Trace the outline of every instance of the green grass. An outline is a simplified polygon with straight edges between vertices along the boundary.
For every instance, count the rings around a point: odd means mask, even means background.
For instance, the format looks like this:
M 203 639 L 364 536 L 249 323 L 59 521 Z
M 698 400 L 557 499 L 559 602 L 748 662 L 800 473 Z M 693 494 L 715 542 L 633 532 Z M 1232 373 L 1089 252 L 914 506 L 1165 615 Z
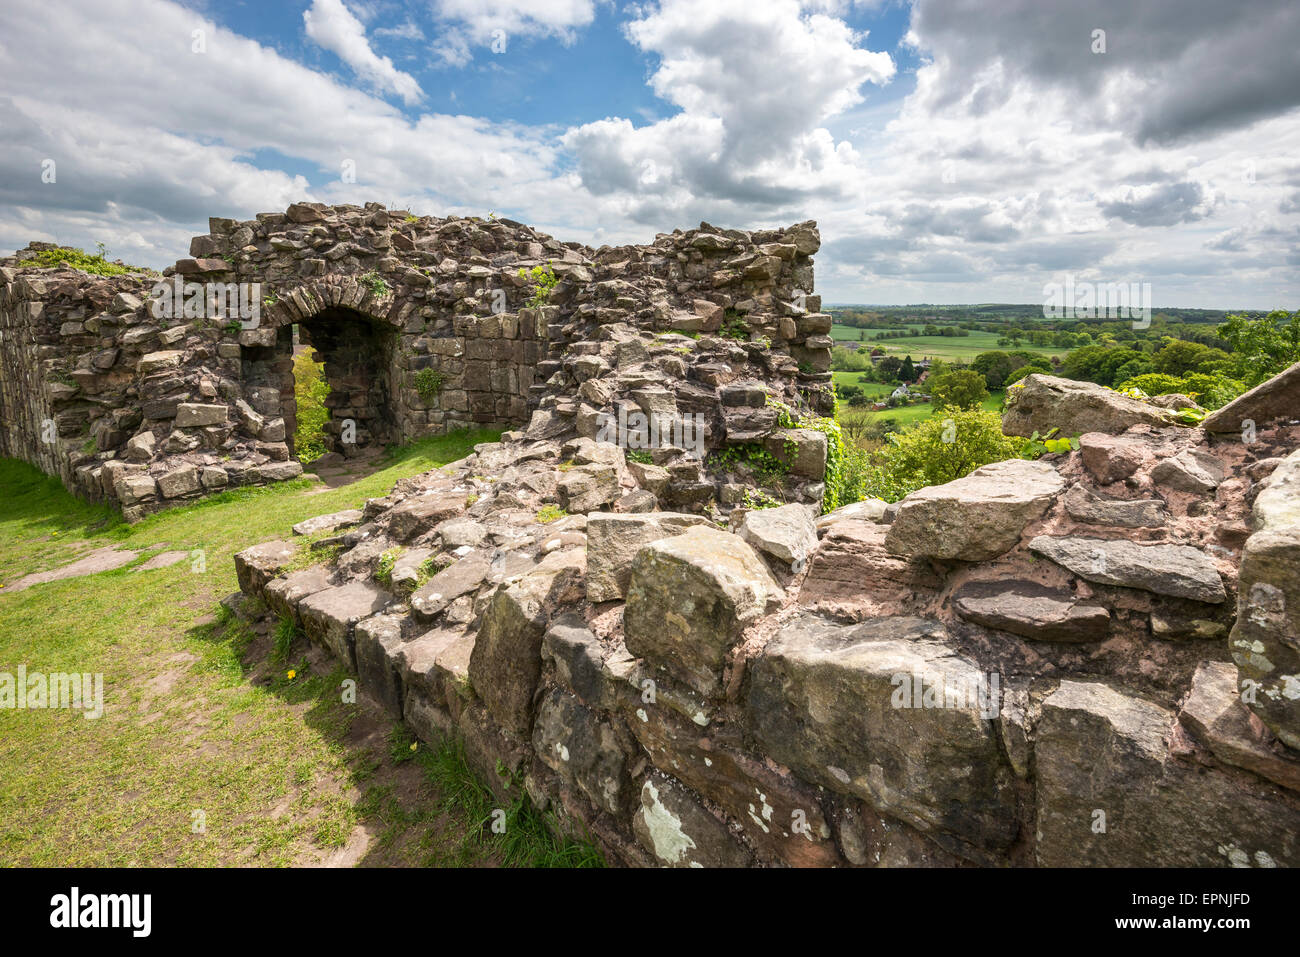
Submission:
M 409 769 L 364 742 L 366 718 L 339 693 L 345 674 L 270 622 L 259 631 L 215 609 L 217 600 L 237 590 L 232 557 L 244 547 L 288 534 L 289 525 L 312 516 L 355 506 L 388 492 L 398 480 L 459 458 L 497 433 L 486 431 L 423 440 L 391 454 L 380 471 L 333 491 L 303 480 L 260 489 L 236 490 L 126 526 L 106 508 L 87 505 L 25 463 L 0 459 L 0 576 L 7 582 L 95 547 L 116 546 L 141 552 L 131 567 L 0 594 L 0 671 L 13 674 L 21 663 L 30 670 L 103 673 L 105 714 L 95 721 L 70 710 L 0 710 L 0 865 L 287 865 L 326 861 L 362 825 L 392 834 L 367 853 L 364 863 L 574 863 L 588 860 L 589 848 L 543 842 L 531 809 L 516 808 L 518 849 L 493 841 L 467 809 L 441 803 L 445 771 Z M 130 569 L 163 549 L 201 552 L 202 559 L 142 573 Z M 205 814 L 204 832 L 193 832 L 194 810 Z
M 934 411 L 932 404 L 928 402 L 912 406 L 906 406 L 874 412 L 868 409 L 854 408 L 841 401 L 838 405 L 838 416 L 841 422 L 851 419 L 863 424 L 875 420 L 888 418 L 893 420 L 901 429 L 930 417 Z M 1003 392 L 992 392 L 980 407 L 992 411 L 1000 411 L 1002 406 Z
M 98 254 L 89 254 L 80 248 L 68 247 L 57 247 L 38 251 L 31 259 L 25 260 L 21 265 L 27 267 L 47 268 L 65 265 L 90 273 L 105 276 L 121 275 L 131 273 L 152 273 L 153 271 L 144 267 L 120 265 L 108 261 L 102 248 Z
M 899 330 L 866 329 L 867 341 L 862 344 L 868 353 L 878 346 L 887 353 L 899 356 L 911 355 L 915 361 L 923 358 L 957 360 L 969 363 L 975 356 L 988 351 L 1025 351 L 1046 356 L 1056 355 L 1064 359 L 1070 349 L 1033 346 L 1022 342 L 1021 346 L 998 345 L 999 335 L 993 332 L 973 331 L 966 337 L 914 336 L 876 341 L 872 338 L 877 331 L 898 331 Z M 831 331 L 832 338 L 841 341 L 858 341 L 859 329 L 835 323 Z

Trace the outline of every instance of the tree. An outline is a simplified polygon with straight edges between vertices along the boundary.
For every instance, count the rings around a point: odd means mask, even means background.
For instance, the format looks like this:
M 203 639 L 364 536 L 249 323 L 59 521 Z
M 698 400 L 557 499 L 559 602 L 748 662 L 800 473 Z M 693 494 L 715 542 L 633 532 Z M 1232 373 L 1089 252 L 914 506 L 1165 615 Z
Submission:
M 963 410 L 979 408 L 989 395 L 983 376 L 971 370 L 946 369 L 930 376 L 928 384 L 934 410 L 955 409 Z
M 889 437 L 889 443 L 879 454 L 865 481 L 865 494 L 877 496 L 888 501 L 896 501 L 912 491 L 930 485 L 942 484 L 964 476 L 980 466 L 1017 457 L 1020 443 L 1003 435 L 1000 417 L 995 411 L 973 410 L 949 410 L 924 420 L 908 431 Z
M 879 361 L 878 366 L 882 373 L 887 377 L 887 381 L 892 380 L 896 380 L 902 367 L 902 361 L 895 356 L 886 356 Z
M 899 374 L 900 381 L 910 383 L 916 381 L 916 373 L 914 365 L 909 354 L 903 361 Z
M 1219 351 L 1202 344 L 1169 338 L 1165 338 L 1163 347 L 1154 356 L 1151 363 L 1155 372 L 1176 376 L 1180 376 L 1201 370 L 1201 366 L 1206 362 L 1223 359 L 1224 355 Z
M 1274 310 L 1264 317 L 1253 319 L 1240 315 L 1230 315 L 1225 323 L 1218 327 L 1218 335 L 1232 347 L 1226 370 L 1228 374 L 1243 381 L 1251 388 L 1300 360 L 1300 310 L 1288 316 L 1286 310 Z

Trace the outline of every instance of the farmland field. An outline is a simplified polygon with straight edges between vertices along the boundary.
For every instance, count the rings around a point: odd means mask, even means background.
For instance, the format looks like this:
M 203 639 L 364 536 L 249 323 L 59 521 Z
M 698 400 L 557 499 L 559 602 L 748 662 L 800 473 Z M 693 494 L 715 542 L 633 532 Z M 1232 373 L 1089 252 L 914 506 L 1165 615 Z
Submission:
M 854 408 L 842 402 L 838 406 L 838 417 L 842 424 L 849 420 L 858 425 L 863 425 L 874 420 L 890 418 L 900 427 L 906 428 L 929 417 L 934 411 L 932 404 L 928 403 L 873 412 L 862 407 Z M 1001 411 L 1004 393 L 999 391 L 991 393 L 981 406 L 984 410 Z M 868 386 L 876 384 L 867 383 Z
M 888 353 L 901 356 L 911 355 L 913 359 L 932 358 L 968 362 L 980 353 L 995 350 L 1009 351 L 1016 349 L 1047 356 L 1056 355 L 1063 359 L 1070 350 L 1062 348 L 1038 347 L 1024 343 L 1015 347 L 998 345 L 999 336 L 993 332 L 971 331 L 967 337 L 914 336 L 876 341 L 872 338 L 877 332 L 898 330 L 870 329 L 863 330 L 840 324 L 833 324 L 831 332 L 832 338 L 840 342 L 858 341 L 859 333 L 865 331 L 869 350 L 878 346 Z

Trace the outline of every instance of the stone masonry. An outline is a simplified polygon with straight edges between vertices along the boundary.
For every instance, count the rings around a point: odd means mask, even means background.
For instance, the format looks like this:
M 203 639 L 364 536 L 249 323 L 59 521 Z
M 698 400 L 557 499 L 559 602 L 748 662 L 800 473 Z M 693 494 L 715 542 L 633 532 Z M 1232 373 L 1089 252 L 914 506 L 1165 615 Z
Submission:
M 762 380 L 775 398 L 797 409 L 830 411 L 829 317 L 818 312 L 811 257 L 821 242 L 814 223 L 753 232 L 702 227 L 660 236 L 651 245 L 596 249 L 561 241 L 506 219 L 416 217 L 375 204 L 330 207 L 303 203 L 247 221 L 211 219 L 209 234 L 193 238 L 189 255 L 161 273 L 101 277 L 66 267 L 34 268 L 35 243 L 0 263 L 0 454 L 30 461 L 88 498 L 115 501 L 129 519 L 230 486 L 263 484 L 296 476 L 292 360 L 295 338 L 321 356 L 330 388 L 328 442 L 339 453 L 469 426 L 526 424 L 539 409 L 557 424 L 577 420 L 594 435 L 599 413 L 654 412 L 669 422 L 686 413 L 705 416 L 707 448 L 766 440 L 783 447 L 801 436 L 783 436 L 754 382 Z M 550 269 L 558 282 L 539 300 L 531 269 Z M 716 497 L 703 479 L 682 493 L 701 502 Z M 815 499 L 814 487 L 791 490 L 791 498 Z M 171 297 L 171 314 L 150 300 Z M 815 487 L 816 467 L 803 474 Z
M 1296 667 L 1300 531 L 1300 400 L 1292 373 L 1291 398 L 1272 411 L 1226 407 L 1255 423 L 1252 437 L 1174 425 L 1106 389 L 1032 374 L 1011 396 L 1003 429 L 1045 429 L 1082 404 L 1093 411 L 1078 450 L 998 463 L 890 504 L 867 500 L 819 517 L 807 504 L 694 512 L 672 504 L 674 478 L 576 430 L 582 415 L 557 421 L 552 407 L 461 461 L 408 480 L 358 511 L 322 517 L 238 556 L 244 613 L 285 616 L 357 673 L 361 690 L 427 742 L 459 739 L 473 768 L 504 802 L 523 791 L 575 832 L 593 834 L 614 864 L 668 866 L 1300 866 L 1300 697 Z

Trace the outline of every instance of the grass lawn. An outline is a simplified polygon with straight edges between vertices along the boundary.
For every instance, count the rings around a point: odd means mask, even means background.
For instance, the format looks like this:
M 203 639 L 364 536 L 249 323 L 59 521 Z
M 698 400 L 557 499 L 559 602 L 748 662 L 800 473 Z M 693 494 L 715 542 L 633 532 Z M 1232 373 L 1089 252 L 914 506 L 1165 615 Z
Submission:
M 56 482 L 23 463 L 0 459 L 0 583 L 58 565 L 88 550 L 112 546 L 140 552 L 126 567 L 0 594 L 0 672 L 90 672 L 104 675 L 104 715 L 94 721 L 73 710 L 0 709 L 0 859 L 2 865 L 144 866 L 195 865 L 591 863 L 590 855 L 570 842 L 504 847 L 482 831 L 484 796 L 468 781 L 453 749 L 412 748 L 409 733 L 366 708 L 341 701 L 342 670 L 299 640 L 282 663 L 268 664 L 271 637 L 218 610 L 217 601 L 237 590 L 232 556 L 254 543 L 288 535 L 290 524 L 386 494 L 397 480 L 461 458 L 494 431 L 426 439 L 388 456 L 379 471 L 332 490 L 306 478 L 263 489 L 237 490 L 127 526 L 111 511 L 75 500 Z M 132 569 L 165 549 L 188 553 L 179 564 L 142 572 Z M 545 834 L 518 806 L 511 818 Z
M 900 356 L 911 355 L 914 360 L 925 358 L 970 361 L 978 354 L 989 351 L 1025 351 L 1046 356 L 1057 355 L 1063 360 L 1070 349 L 1031 346 L 1025 343 L 1017 347 L 997 345 L 999 337 L 996 333 L 981 331 L 971 331 L 967 337 L 919 336 L 874 341 L 872 337 L 878 330 L 866 329 L 867 341 L 862 345 L 869 351 L 878 346 L 888 353 Z M 831 337 L 840 341 L 858 341 L 859 329 L 835 323 L 831 331 Z
M 928 403 L 883 410 L 878 412 L 850 407 L 845 403 L 839 403 L 839 412 L 840 418 L 850 417 L 864 424 L 873 420 L 888 418 L 894 420 L 901 428 L 905 428 L 930 417 L 934 410 L 932 404 Z M 999 391 L 991 393 L 981 406 L 985 410 L 1000 411 L 1002 406 L 1003 392 Z

